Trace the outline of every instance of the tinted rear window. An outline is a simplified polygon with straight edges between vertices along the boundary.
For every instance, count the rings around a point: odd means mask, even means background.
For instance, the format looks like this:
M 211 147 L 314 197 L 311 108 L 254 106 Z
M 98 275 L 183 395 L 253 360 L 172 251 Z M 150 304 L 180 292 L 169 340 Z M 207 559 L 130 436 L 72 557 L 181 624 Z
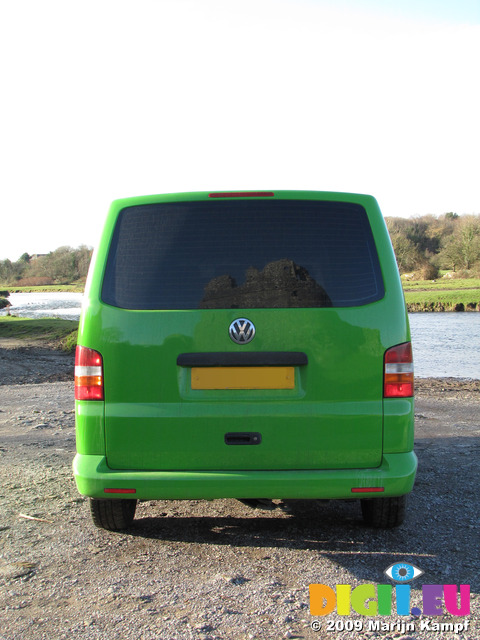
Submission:
M 243 200 L 164 203 L 129 207 L 122 210 L 119 216 L 110 248 L 101 297 L 106 304 L 128 309 L 288 308 L 295 307 L 342 307 L 363 305 L 381 299 L 384 294 L 383 282 L 374 242 L 365 210 L 360 205 L 319 201 L 272 200 L 252 200 Z

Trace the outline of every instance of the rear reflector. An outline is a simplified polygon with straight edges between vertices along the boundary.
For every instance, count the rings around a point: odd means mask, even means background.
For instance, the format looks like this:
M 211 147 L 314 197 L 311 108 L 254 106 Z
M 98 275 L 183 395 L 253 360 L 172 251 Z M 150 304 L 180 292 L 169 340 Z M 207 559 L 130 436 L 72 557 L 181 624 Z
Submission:
M 353 493 L 375 493 L 384 492 L 384 488 L 382 487 L 361 487 L 363 488 L 357 487 L 351 489 L 352 494 Z
M 81 346 L 77 346 L 75 361 L 75 400 L 104 400 L 103 373 L 103 364 L 101 354 L 91 349 Z
M 275 193 L 271 192 L 219 192 L 217 193 L 210 193 L 209 196 L 211 198 L 230 198 L 251 197 L 273 197 Z
M 132 488 L 128 489 L 106 488 L 105 488 L 103 493 L 114 494 L 135 494 L 137 490 Z
M 391 348 L 385 352 L 384 363 L 384 397 L 389 398 L 412 397 L 414 394 L 414 375 L 412 349 L 410 341 Z

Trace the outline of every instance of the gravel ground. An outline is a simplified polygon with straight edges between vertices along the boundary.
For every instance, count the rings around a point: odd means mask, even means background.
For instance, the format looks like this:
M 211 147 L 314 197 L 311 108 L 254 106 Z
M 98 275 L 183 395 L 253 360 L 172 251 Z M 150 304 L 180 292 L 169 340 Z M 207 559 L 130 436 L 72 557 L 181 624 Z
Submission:
M 75 449 L 74 432 L 72 357 L 50 350 L 1 343 L 0 350 L 0 608 L 2 612 L 0 640 L 26 639 L 144 640 L 230 640 L 296 638 L 479 639 L 480 575 L 478 512 L 480 410 L 480 381 L 420 380 L 417 386 L 416 452 L 419 458 L 419 471 L 404 525 L 391 531 L 374 531 L 363 526 L 358 502 L 317 504 L 302 501 L 278 502 L 275 510 L 253 510 L 234 500 L 142 502 L 138 506 L 135 526 L 127 533 L 112 533 L 96 529 L 91 522 L 87 500 L 77 494 L 70 468 Z M 467 618 L 446 615 L 416 619 L 394 615 L 370 619 L 393 628 L 370 629 L 369 618 L 357 615 L 317 618 L 310 615 L 308 586 L 312 583 L 336 584 L 389 583 L 383 572 L 391 563 L 407 561 L 426 573 L 412 583 L 412 606 L 421 606 L 421 584 L 471 584 L 471 615 Z M 467 631 L 436 630 L 434 624 L 459 623 L 470 622 Z M 348 631 L 347 621 L 363 625 L 362 631 Z M 413 621 L 415 631 L 396 624 Z

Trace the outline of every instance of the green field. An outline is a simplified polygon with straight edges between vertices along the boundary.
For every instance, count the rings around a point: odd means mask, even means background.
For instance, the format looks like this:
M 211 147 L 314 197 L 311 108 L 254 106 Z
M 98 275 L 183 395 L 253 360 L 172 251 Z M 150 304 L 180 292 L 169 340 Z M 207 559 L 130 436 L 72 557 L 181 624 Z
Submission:
M 451 279 L 443 278 L 433 281 L 426 281 L 422 280 L 412 281 L 402 278 L 402 284 L 405 291 L 417 291 L 421 290 L 426 291 L 462 290 L 475 290 L 480 291 L 480 279 Z
M 65 320 L 55 318 L 35 319 L 5 316 L 0 318 L 0 338 L 10 338 L 32 342 L 37 342 L 66 351 L 73 351 L 75 348 L 77 336 L 78 321 Z

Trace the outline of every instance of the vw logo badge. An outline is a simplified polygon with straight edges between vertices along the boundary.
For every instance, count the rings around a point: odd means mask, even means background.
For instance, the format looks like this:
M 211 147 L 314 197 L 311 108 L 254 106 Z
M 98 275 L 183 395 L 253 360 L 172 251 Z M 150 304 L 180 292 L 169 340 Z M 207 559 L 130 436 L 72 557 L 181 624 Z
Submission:
M 231 339 L 235 342 L 239 344 L 244 344 L 248 343 L 252 341 L 255 335 L 255 327 L 253 323 L 247 319 L 243 318 L 238 318 L 231 323 L 229 327 L 229 334 Z

